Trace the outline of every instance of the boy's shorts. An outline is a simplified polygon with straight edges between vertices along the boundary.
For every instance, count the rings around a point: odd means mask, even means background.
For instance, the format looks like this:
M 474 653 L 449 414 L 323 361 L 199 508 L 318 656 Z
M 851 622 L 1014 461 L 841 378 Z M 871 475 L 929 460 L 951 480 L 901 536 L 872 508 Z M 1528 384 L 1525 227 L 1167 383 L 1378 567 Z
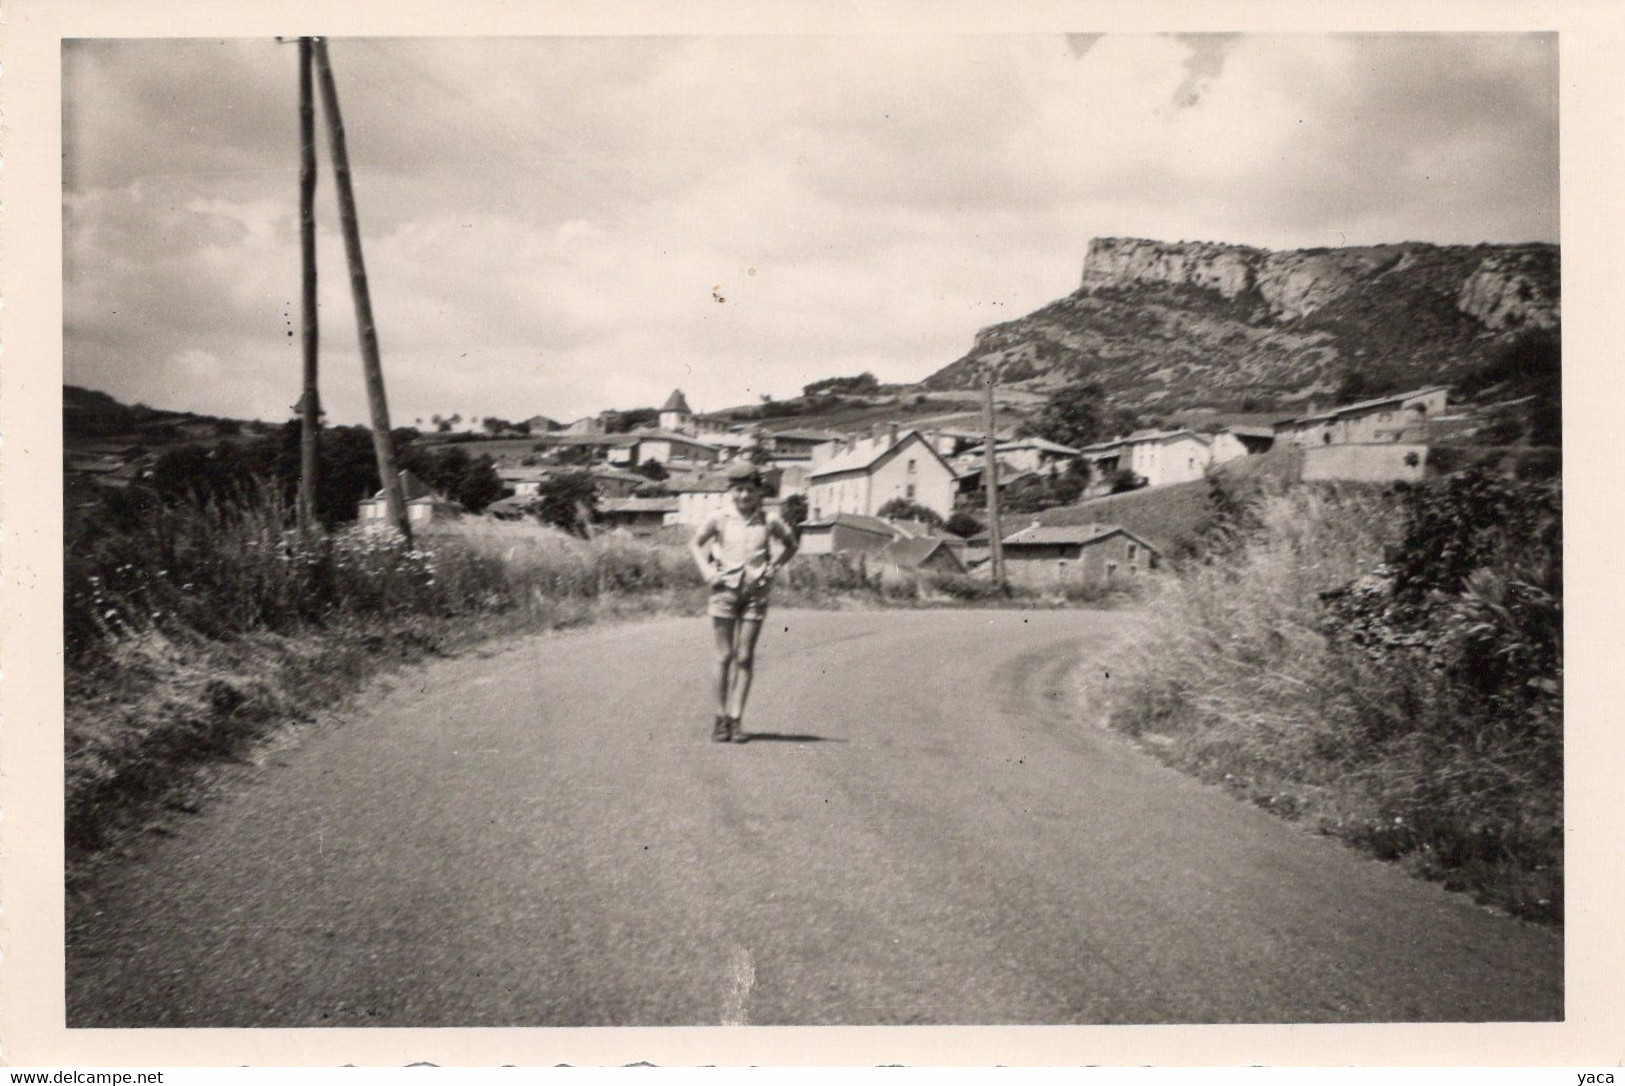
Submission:
M 707 610 L 711 617 L 724 619 L 762 621 L 766 615 L 770 594 L 770 585 L 758 584 L 745 588 L 726 586 L 713 586 Z

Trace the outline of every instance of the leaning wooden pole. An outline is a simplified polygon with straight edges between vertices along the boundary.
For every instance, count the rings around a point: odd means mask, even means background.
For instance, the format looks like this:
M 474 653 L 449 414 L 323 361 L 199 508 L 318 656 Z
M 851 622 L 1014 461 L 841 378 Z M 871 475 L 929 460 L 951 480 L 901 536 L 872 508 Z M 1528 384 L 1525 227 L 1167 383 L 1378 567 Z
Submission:
M 300 232 L 302 271 L 302 320 L 303 388 L 301 400 L 301 467 L 297 513 L 301 535 L 308 535 L 316 524 L 316 496 L 319 483 L 319 455 L 320 409 L 318 389 L 318 352 L 317 275 L 314 203 L 317 180 L 311 38 L 299 38 L 299 107 L 301 158 L 300 179 Z
M 992 581 L 1002 589 L 1005 585 L 999 501 L 999 487 L 993 390 L 995 381 L 990 373 L 985 385 L 984 406 L 985 453 L 983 477 L 987 495 L 987 507 L 991 569 Z
M 387 405 L 376 332 L 362 251 L 342 120 L 325 40 L 318 38 L 313 41 L 313 53 L 327 128 L 355 309 L 371 417 L 371 425 L 376 457 L 390 519 L 409 540 L 411 534 L 393 449 Z

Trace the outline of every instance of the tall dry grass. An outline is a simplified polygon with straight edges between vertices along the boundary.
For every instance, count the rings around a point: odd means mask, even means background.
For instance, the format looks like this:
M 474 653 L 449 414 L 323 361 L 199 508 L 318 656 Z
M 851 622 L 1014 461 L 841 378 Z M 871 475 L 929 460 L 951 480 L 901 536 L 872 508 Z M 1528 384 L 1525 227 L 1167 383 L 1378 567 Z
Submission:
M 309 715 L 359 686 L 380 664 L 430 654 L 491 635 L 559 628 L 609 616 L 702 612 L 707 590 L 686 549 L 610 534 L 585 541 L 533 522 L 463 521 L 431 526 L 409 542 L 390 528 L 370 527 L 300 536 L 280 490 L 265 486 L 234 502 L 119 504 L 81 535 L 66 555 L 64 604 L 68 663 L 66 753 L 69 844 L 72 850 L 93 850 L 108 825 L 171 788 L 187 765 L 227 754 L 280 722 Z M 781 606 L 1064 605 L 1072 601 L 1002 593 L 984 579 L 949 574 L 897 572 L 869 559 L 831 556 L 794 562 L 775 594 Z
M 1430 633 L 1393 634 L 1380 652 L 1352 641 L 1320 595 L 1368 581 L 1406 532 L 1406 506 L 1395 494 L 1301 488 L 1268 493 L 1252 508 L 1257 520 L 1243 541 L 1167 583 L 1151 609 L 1143 635 L 1112 669 L 1111 688 L 1098 691 L 1111 726 L 1135 736 L 1175 765 L 1387 858 L 1403 858 L 1420 870 L 1525 916 L 1556 920 L 1561 914 L 1561 721 L 1530 724 L 1527 713 L 1504 713 L 1464 683 L 1449 629 L 1484 629 L 1477 616 L 1508 572 L 1483 569 L 1456 595 L 1435 594 L 1428 602 Z M 1518 683 L 1550 680 L 1531 672 L 1515 676 Z

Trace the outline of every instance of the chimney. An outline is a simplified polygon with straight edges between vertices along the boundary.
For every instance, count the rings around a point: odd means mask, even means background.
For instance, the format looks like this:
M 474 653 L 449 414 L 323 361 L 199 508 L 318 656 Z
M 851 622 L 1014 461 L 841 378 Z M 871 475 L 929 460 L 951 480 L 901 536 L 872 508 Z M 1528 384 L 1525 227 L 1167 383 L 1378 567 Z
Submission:
M 898 423 L 894 420 L 887 422 L 887 446 L 888 450 L 897 444 L 898 436 Z

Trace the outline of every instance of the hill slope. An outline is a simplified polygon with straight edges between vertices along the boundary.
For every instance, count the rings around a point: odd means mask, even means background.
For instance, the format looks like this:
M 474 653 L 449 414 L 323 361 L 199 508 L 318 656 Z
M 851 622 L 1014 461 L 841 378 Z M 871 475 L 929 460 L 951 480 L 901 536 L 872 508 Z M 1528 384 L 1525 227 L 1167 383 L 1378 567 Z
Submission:
M 1372 384 L 1418 385 L 1449 382 L 1524 330 L 1555 328 L 1559 321 L 1558 248 L 1549 244 L 1440 246 L 1419 243 L 1277 252 L 1240 246 L 1103 238 L 1091 241 L 1079 290 L 1026 316 L 980 330 L 969 353 L 922 382 L 924 389 L 975 388 L 992 372 L 1001 385 L 1040 391 L 1084 381 L 1099 381 L 1116 402 L 1139 408 L 1260 405 L 1287 406 L 1331 397 L 1346 372 L 1360 373 Z

